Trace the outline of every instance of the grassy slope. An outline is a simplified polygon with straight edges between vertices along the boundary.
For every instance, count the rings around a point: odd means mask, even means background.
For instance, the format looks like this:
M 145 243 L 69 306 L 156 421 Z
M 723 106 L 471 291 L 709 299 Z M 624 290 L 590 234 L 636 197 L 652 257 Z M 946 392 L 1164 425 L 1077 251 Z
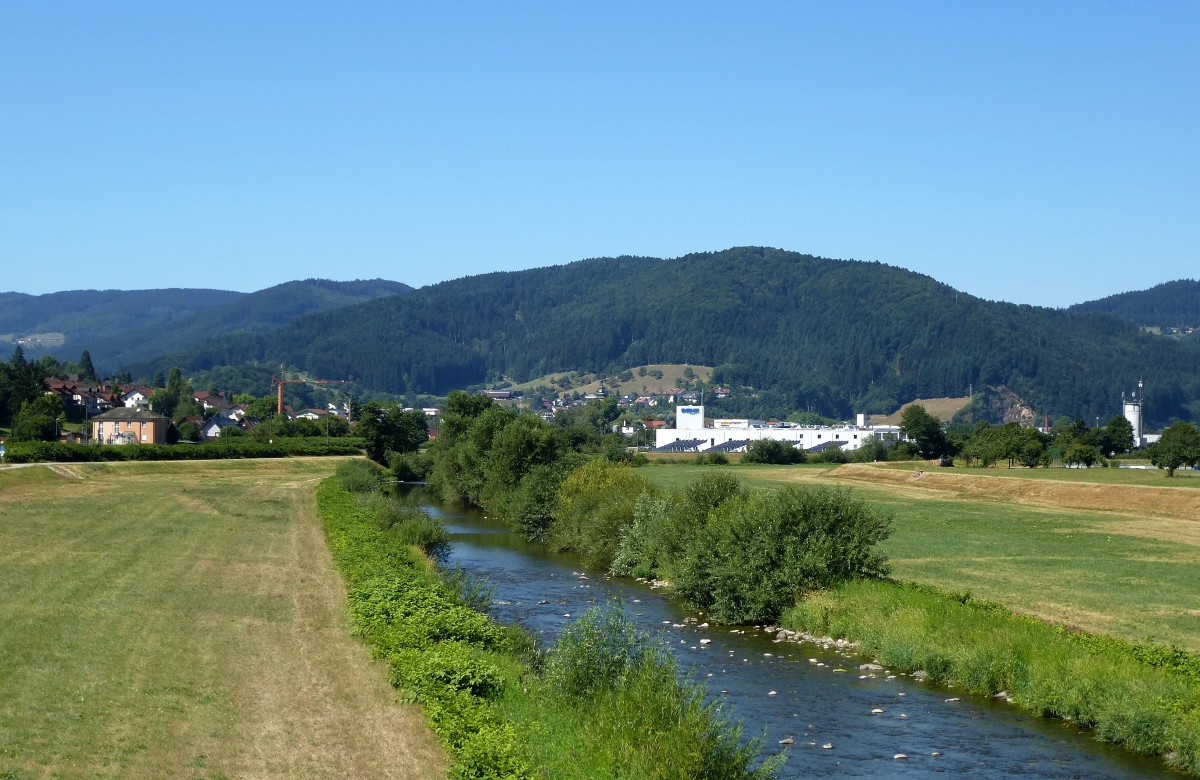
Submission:
M 1195 584 L 1200 576 L 1200 494 L 1190 489 L 1167 488 L 1162 472 L 1066 471 L 1024 472 L 1036 478 L 993 477 L 998 470 L 955 470 L 951 475 L 917 465 L 905 470 L 857 466 L 752 467 L 742 466 L 702 468 L 729 468 L 753 485 L 819 483 L 849 486 L 857 496 L 883 504 L 896 515 L 895 534 L 886 543 L 896 579 L 919 582 L 1000 602 L 1020 612 L 1135 641 L 1155 640 L 1200 651 L 1200 613 L 1195 606 Z M 700 466 L 656 464 L 641 471 L 656 484 L 679 486 L 702 474 Z M 1106 479 L 1129 481 L 1136 484 L 1103 484 Z M 1097 508 L 1105 504 L 1120 508 L 1117 512 Z M 1046 480 L 1047 473 L 1062 481 Z
M 685 369 L 690 367 L 700 381 L 709 382 L 712 372 L 712 367 L 698 365 L 678 364 L 653 364 L 630 369 L 634 374 L 632 379 L 622 382 L 614 375 L 608 377 L 604 383 L 609 392 L 619 395 L 637 392 L 638 394 L 663 393 L 671 389 L 677 389 L 680 383 L 675 380 L 683 377 Z M 577 390 L 582 393 L 595 392 L 601 387 L 600 377 L 594 374 L 577 377 L 570 388 L 559 388 L 555 383 L 564 376 L 573 377 L 572 372 L 560 372 L 546 375 L 524 383 L 514 384 L 512 388 L 528 392 L 544 386 L 551 386 L 562 393 Z M 656 379 L 647 372 L 658 369 L 664 376 L 660 379 Z M 648 375 L 638 376 L 638 368 L 644 368 Z
M 896 411 L 888 415 L 870 415 L 871 424 L 899 424 L 902 414 L 907 407 L 914 405 L 922 405 L 928 413 L 944 421 L 950 421 L 956 413 L 965 407 L 970 403 L 970 397 L 945 397 L 929 399 L 917 399 L 903 405 Z
M 347 632 L 344 588 L 334 569 L 314 509 L 314 484 L 333 470 L 330 458 L 200 463 L 119 463 L 0 470 L 0 777 L 437 777 L 443 774 L 441 750 L 416 709 L 396 705 L 383 670 Z

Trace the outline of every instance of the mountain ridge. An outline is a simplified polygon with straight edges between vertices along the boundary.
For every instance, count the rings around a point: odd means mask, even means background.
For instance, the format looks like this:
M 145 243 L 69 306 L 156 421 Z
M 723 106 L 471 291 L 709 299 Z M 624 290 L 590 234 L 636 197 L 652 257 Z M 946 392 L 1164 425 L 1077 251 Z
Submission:
M 46 332 L 63 333 L 63 344 L 42 350 L 62 358 L 75 358 L 86 348 L 98 369 L 109 370 L 168 352 L 198 345 L 216 335 L 224 337 L 238 332 L 265 333 L 282 326 L 304 314 L 351 304 L 377 297 L 406 293 L 414 289 L 404 284 L 381 279 L 340 282 L 318 279 L 287 282 L 250 293 L 244 293 L 203 288 L 168 288 L 131 291 L 111 290 L 78 290 L 31 296 L 20 293 L 0 293 L 0 334 L 7 334 L 11 343 L 23 335 Z
M 1200 354 L 1152 335 L 1112 315 L 989 301 L 958 291 L 930 277 L 877 262 L 829 259 L 764 247 L 739 247 L 669 259 L 638 257 L 596 258 L 545 268 L 492 273 L 429 285 L 409 293 L 301 316 L 270 334 L 245 334 L 137 366 L 142 372 L 174 362 L 195 371 L 230 362 L 277 361 L 320 376 L 353 378 L 365 388 L 395 393 L 440 393 L 509 376 L 518 381 L 562 370 L 619 371 L 638 364 L 675 363 L 715 366 L 714 381 L 755 390 L 759 408 L 818 409 L 831 416 L 893 409 L 912 398 L 963 395 L 969 387 L 1007 386 L 1046 414 L 1107 418 L 1118 412 L 1120 392 L 1146 379 L 1149 415 L 1163 419 L 1200 417 Z

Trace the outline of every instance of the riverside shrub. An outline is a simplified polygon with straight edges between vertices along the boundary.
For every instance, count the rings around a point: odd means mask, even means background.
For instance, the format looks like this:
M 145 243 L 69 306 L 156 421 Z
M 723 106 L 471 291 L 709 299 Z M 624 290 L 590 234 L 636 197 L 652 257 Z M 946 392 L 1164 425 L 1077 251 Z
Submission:
M 774 620 L 802 594 L 851 579 L 883 577 L 887 572 L 886 558 L 877 545 L 891 533 L 891 517 L 842 491 L 825 488 L 786 488 L 777 490 L 735 495 L 715 508 L 689 541 L 675 578 L 677 592 L 721 623 L 748 623 Z
M 657 577 L 674 580 L 677 566 L 696 531 L 705 525 L 712 511 L 732 498 L 746 496 L 748 492 L 739 478 L 726 472 L 717 472 L 703 475 L 682 490 L 665 493 L 642 493 L 635 502 L 632 522 L 622 537 L 618 551 L 611 567 L 612 573 L 623 576 Z
M 419 507 L 406 504 L 391 497 L 376 492 L 370 500 L 371 509 L 377 525 L 401 543 L 418 547 L 435 559 L 444 560 L 449 551 L 449 535 L 441 522 Z
M 563 482 L 558 494 L 556 521 L 549 531 L 548 540 L 551 549 L 576 551 L 587 565 L 607 570 L 616 557 L 623 534 L 633 524 L 634 508 L 639 496 L 652 490 L 645 478 L 628 465 L 616 464 L 600 459 L 594 459 L 571 472 Z
M 552 698 L 578 714 L 579 726 L 588 736 L 588 741 L 612 769 L 612 776 L 668 780 L 692 780 L 696 778 L 763 780 L 775 777 L 786 756 L 782 753 L 759 763 L 763 739 L 741 740 L 741 724 L 732 723 L 723 716 L 718 703 L 705 704 L 703 686 L 680 680 L 676 662 L 661 640 L 637 629 L 617 601 L 591 608 L 566 629 L 547 654 L 543 680 Z
M 335 474 L 342 489 L 351 493 L 368 494 L 381 489 L 383 481 L 383 471 L 378 465 L 368 460 L 363 459 L 343 462 L 338 465 Z

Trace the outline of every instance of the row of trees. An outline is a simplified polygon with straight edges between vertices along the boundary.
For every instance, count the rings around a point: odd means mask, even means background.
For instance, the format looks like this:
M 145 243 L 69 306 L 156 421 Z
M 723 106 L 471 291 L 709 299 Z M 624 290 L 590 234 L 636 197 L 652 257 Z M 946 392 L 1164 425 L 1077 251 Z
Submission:
M 844 578 L 886 574 L 886 564 L 876 545 L 890 532 L 890 519 L 836 491 L 787 489 L 759 495 L 744 488 L 735 476 L 711 472 L 682 492 L 653 488 L 632 465 L 623 437 L 607 432 L 619 411 L 613 402 L 597 402 L 560 415 L 551 424 L 534 415 L 496 406 L 486 397 L 455 392 L 447 399 L 439 437 L 429 449 L 428 483 L 447 501 L 477 505 L 529 538 L 545 542 L 551 549 L 575 551 L 587 564 L 621 574 L 667 577 L 678 583 L 679 592 L 718 621 L 731 622 L 773 619 L 804 590 L 826 586 Z
M 1047 433 L 1013 423 L 996 426 L 981 422 L 970 428 L 947 428 L 920 405 L 906 407 L 901 419 L 901 429 L 914 443 L 922 457 L 947 459 L 959 454 L 968 464 L 987 466 L 1000 462 L 1028 467 L 1048 466 L 1056 460 L 1066 465 L 1089 467 L 1134 448 L 1132 424 L 1123 416 L 1115 416 L 1103 427 L 1089 427 L 1080 419 L 1059 418 Z M 1163 431 L 1162 437 L 1148 448 L 1151 463 L 1166 470 L 1169 477 L 1181 466 L 1195 467 L 1200 461 L 1200 430 L 1193 422 L 1177 421 Z
M 1026 466 L 1048 465 L 1056 459 L 1069 465 L 1092 465 L 1102 458 L 1130 451 L 1134 446 L 1132 425 L 1124 416 L 1116 416 L 1104 427 L 1089 428 L 1082 420 L 1063 418 L 1054 425 L 1048 434 L 1013 422 L 996 426 L 982 421 L 971 427 L 962 426 L 947 428 L 921 405 L 915 404 L 905 408 L 900 421 L 901 430 L 915 445 L 922 458 L 948 458 L 961 454 L 969 465 L 980 464 L 986 466 L 1007 460 L 1009 467 L 1017 463 Z

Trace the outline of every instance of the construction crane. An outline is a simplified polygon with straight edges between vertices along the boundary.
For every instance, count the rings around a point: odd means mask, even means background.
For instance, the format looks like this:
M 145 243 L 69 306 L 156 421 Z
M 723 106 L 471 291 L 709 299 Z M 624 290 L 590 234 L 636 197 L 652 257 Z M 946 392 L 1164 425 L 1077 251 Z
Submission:
M 354 384 L 349 380 L 332 380 L 316 379 L 294 378 L 290 379 L 283 376 L 283 367 L 281 364 L 280 373 L 278 376 L 272 378 L 272 382 L 275 386 L 277 391 L 277 414 L 283 414 L 284 406 L 284 385 L 289 384 L 339 385 L 344 384 Z

